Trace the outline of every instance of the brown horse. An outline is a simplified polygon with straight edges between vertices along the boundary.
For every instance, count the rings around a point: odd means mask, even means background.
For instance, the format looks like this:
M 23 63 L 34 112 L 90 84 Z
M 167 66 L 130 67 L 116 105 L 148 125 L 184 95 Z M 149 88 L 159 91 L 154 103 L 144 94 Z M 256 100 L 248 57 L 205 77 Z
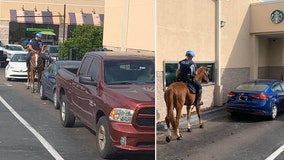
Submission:
M 182 82 L 175 82 L 171 84 L 170 84 L 166 90 L 164 94 L 164 99 L 166 103 L 167 109 L 167 115 L 165 118 L 168 130 L 168 136 L 166 137 L 166 141 L 170 143 L 170 138 L 176 139 L 180 140 L 181 138 L 178 127 L 179 127 L 179 123 L 181 116 L 183 105 L 187 105 L 187 112 L 188 128 L 188 132 L 191 132 L 190 127 L 191 109 L 194 107 L 193 104 L 195 100 L 195 94 L 187 87 L 186 83 Z M 208 71 L 207 67 L 202 66 L 198 68 L 196 72 L 195 79 L 201 83 L 202 82 L 207 82 L 209 81 L 208 76 Z M 196 107 L 196 111 L 199 119 L 199 124 L 200 128 L 203 128 L 203 124 L 201 116 L 200 111 L 201 106 L 194 106 Z M 171 124 L 173 128 L 173 136 L 171 136 L 170 125 Z M 176 109 L 176 117 L 174 117 L 174 109 Z
M 44 66 L 42 58 L 40 56 L 41 53 L 39 51 L 34 53 L 33 53 L 31 57 L 30 64 L 30 66 L 28 70 L 28 89 L 30 85 L 31 89 L 31 92 L 34 93 L 35 91 L 34 83 L 36 75 L 37 72 L 37 85 L 39 90 L 40 84 L 41 76 L 44 69 Z

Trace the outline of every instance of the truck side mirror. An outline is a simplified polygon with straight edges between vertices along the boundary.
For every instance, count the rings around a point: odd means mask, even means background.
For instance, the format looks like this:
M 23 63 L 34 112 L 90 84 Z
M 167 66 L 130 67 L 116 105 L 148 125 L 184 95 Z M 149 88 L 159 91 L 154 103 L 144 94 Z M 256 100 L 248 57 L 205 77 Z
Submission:
M 97 86 L 97 82 L 94 78 L 93 80 L 91 76 L 79 76 L 79 83 L 86 84 L 86 85 L 90 85 Z

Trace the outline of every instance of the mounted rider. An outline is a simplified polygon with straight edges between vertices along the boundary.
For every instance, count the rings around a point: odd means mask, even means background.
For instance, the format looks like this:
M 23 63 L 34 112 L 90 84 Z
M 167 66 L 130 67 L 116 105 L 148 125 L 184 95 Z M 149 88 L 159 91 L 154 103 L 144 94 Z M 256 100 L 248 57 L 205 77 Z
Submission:
M 192 104 L 196 106 L 203 105 L 203 103 L 201 100 L 202 91 L 202 87 L 200 83 L 195 79 L 196 71 L 197 67 L 195 63 L 192 59 L 195 57 L 195 53 L 191 50 L 187 50 L 185 56 L 187 57 L 179 62 L 178 65 L 177 73 L 176 71 L 177 81 L 181 81 L 187 84 L 188 87 L 190 82 L 192 84 L 196 90 L 196 95 L 195 102 Z
M 41 42 L 42 36 L 42 34 L 40 33 L 36 33 L 35 38 L 31 39 L 27 46 L 27 48 L 29 52 L 27 56 L 26 62 L 28 70 L 30 66 L 30 62 L 32 54 L 36 52 L 40 52 L 41 53 L 40 56 L 42 59 L 44 67 L 45 67 L 45 55 L 41 52 L 43 52 L 44 48 Z

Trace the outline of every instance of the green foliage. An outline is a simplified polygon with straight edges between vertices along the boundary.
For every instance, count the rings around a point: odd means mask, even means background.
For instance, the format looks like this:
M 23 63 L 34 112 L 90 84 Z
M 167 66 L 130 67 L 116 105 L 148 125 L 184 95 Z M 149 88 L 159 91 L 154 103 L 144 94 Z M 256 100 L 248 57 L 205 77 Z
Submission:
M 78 25 L 72 32 L 72 37 L 67 39 L 64 43 L 60 43 L 59 46 L 59 58 L 62 59 L 68 57 L 70 47 L 76 49 L 76 56 L 78 60 L 82 59 L 82 58 L 86 52 L 93 50 L 91 49 L 102 47 L 103 33 L 103 27 L 101 27 L 90 25 Z

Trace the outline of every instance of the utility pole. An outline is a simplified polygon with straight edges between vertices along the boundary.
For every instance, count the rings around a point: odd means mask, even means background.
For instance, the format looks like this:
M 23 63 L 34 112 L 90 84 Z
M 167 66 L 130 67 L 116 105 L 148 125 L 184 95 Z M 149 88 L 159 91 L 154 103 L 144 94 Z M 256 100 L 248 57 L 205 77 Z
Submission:
M 66 25 L 65 27 L 66 22 L 65 24 L 66 20 L 66 4 L 64 4 L 64 13 L 63 20 L 64 18 L 63 31 L 63 43 L 65 40 L 65 33 L 66 35 L 65 31 Z

